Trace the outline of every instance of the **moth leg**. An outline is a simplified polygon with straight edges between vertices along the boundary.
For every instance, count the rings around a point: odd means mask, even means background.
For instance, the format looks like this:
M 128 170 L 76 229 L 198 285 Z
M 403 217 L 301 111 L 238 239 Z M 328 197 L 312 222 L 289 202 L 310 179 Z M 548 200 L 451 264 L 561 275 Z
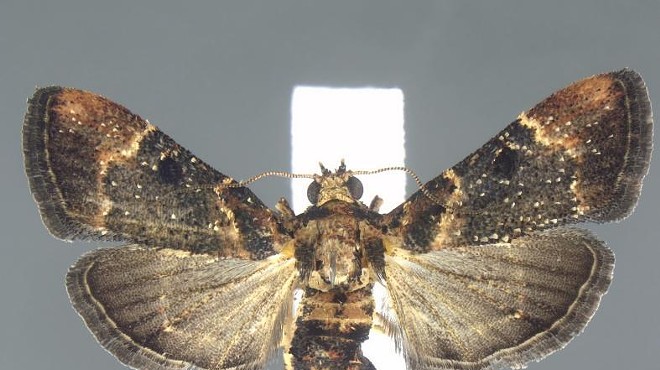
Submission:
M 379 210 L 383 203 L 383 199 L 376 195 L 371 202 L 369 206 L 369 210 L 375 212 L 379 212 Z
M 275 206 L 278 212 L 279 211 L 282 216 L 284 220 L 290 220 L 294 218 L 295 214 L 288 202 L 284 197 L 283 197 L 278 200 L 278 201 Z

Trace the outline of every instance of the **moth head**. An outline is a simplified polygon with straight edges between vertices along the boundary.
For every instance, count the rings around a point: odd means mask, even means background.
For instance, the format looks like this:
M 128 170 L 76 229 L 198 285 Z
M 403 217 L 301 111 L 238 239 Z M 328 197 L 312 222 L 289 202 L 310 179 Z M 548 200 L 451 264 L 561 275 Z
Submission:
M 353 203 L 359 200 L 363 193 L 363 187 L 361 181 L 353 175 L 351 171 L 346 169 L 344 161 L 342 160 L 339 168 L 334 172 L 330 171 L 321 164 L 321 175 L 314 175 L 314 180 L 309 186 L 307 190 L 307 195 L 310 202 L 316 206 L 320 206 L 332 200 L 338 200 L 346 202 Z

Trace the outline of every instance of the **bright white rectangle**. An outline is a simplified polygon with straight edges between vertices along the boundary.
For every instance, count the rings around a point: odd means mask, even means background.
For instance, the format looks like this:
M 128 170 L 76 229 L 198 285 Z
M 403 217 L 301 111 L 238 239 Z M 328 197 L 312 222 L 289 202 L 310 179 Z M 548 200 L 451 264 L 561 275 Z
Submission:
M 291 132 L 292 138 L 292 173 L 320 173 L 319 160 L 329 169 L 334 170 L 339 166 L 341 159 L 345 159 L 347 168 L 353 170 L 367 170 L 393 166 L 405 166 L 404 96 L 400 89 L 356 88 L 338 88 L 299 86 L 294 89 L 291 108 L 292 112 Z M 406 173 L 399 171 L 359 177 L 364 187 L 363 203 L 369 204 L 376 194 L 385 200 L 380 210 L 384 214 L 405 200 Z M 382 332 L 371 330 L 367 341 L 362 346 L 363 352 L 379 370 L 405 369 L 405 362 L 401 354 L 396 354 L 394 342 Z M 305 193 L 311 180 L 293 180 L 292 187 L 292 206 L 297 215 L 310 206 Z M 381 285 L 376 284 L 373 294 L 377 304 L 386 297 Z
M 320 173 L 318 162 L 322 162 L 328 169 L 334 170 L 339 166 L 341 159 L 345 159 L 347 168 L 351 170 L 368 170 L 391 166 L 403 166 L 405 160 L 404 137 L 404 102 L 402 90 L 394 88 L 337 88 L 306 86 L 298 86 L 293 90 L 291 131 L 292 137 L 292 173 Z M 404 172 L 396 171 L 359 177 L 365 187 L 362 201 L 368 205 L 376 194 L 385 200 L 380 212 L 387 212 L 404 201 L 406 176 Z M 310 180 L 294 180 L 292 187 L 292 203 L 294 211 L 298 214 L 310 205 L 305 193 Z

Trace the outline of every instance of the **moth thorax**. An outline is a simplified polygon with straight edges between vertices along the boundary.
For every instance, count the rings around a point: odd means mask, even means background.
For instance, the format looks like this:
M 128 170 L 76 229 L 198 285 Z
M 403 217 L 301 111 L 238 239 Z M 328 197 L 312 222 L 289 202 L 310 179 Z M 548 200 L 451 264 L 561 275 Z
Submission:
M 353 291 L 361 288 L 369 283 L 369 271 L 362 266 L 362 249 L 358 244 L 351 240 L 341 240 L 338 238 L 331 238 L 321 242 L 317 247 L 314 270 L 310 273 L 309 286 L 314 289 L 325 292 L 334 289 L 338 289 L 344 291 Z

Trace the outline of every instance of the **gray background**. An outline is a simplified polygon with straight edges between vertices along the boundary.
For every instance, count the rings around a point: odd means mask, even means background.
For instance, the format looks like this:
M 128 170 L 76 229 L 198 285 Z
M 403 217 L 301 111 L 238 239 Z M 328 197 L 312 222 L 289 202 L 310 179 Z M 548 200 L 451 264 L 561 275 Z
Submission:
M 332 1 L 191 3 L 163 0 L 137 3 L 118 1 L 63 1 L 55 2 L 3 1 L 0 8 L 0 156 L 2 256 L 0 262 L 0 369 L 122 369 L 121 365 L 98 346 L 68 303 L 62 279 L 69 265 L 96 244 L 65 244 L 50 237 L 40 221 L 22 169 L 20 134 L 26 99 L 37 85 L 61 84 L 96 91 L 120 102 L 152 122 L 224 173 L 243 179 L 268 169 L 289 169 L 289 97 L 295 84 L 323 84 L 339 86 L 399 86 L 406 96 L 407 162 L 426 181 L 464 157 L 532 105 L 568 82 L 601 72 L 629 66 L 641 72 L 647 82 L 653 102 L 660 103 L 660 1 L 545 1 L 540 6 L 511 1 L 398 3 L 387 1 Z M 595 227 L 598 233 L 617 253 L 616 279 L 587 331 L 562 351 L 531 367 L 535 369 L 653 369 L 660 345 L 659 240 L 660 161 L 652 164 L 639 205 L 632 217 L 621 223 Z M 258 182 L 252 188 L 271 206 L 280 195 L 288 195 L 288 182 L 276 179 Z M 377 132 L 363 140 L 377 140 Z

